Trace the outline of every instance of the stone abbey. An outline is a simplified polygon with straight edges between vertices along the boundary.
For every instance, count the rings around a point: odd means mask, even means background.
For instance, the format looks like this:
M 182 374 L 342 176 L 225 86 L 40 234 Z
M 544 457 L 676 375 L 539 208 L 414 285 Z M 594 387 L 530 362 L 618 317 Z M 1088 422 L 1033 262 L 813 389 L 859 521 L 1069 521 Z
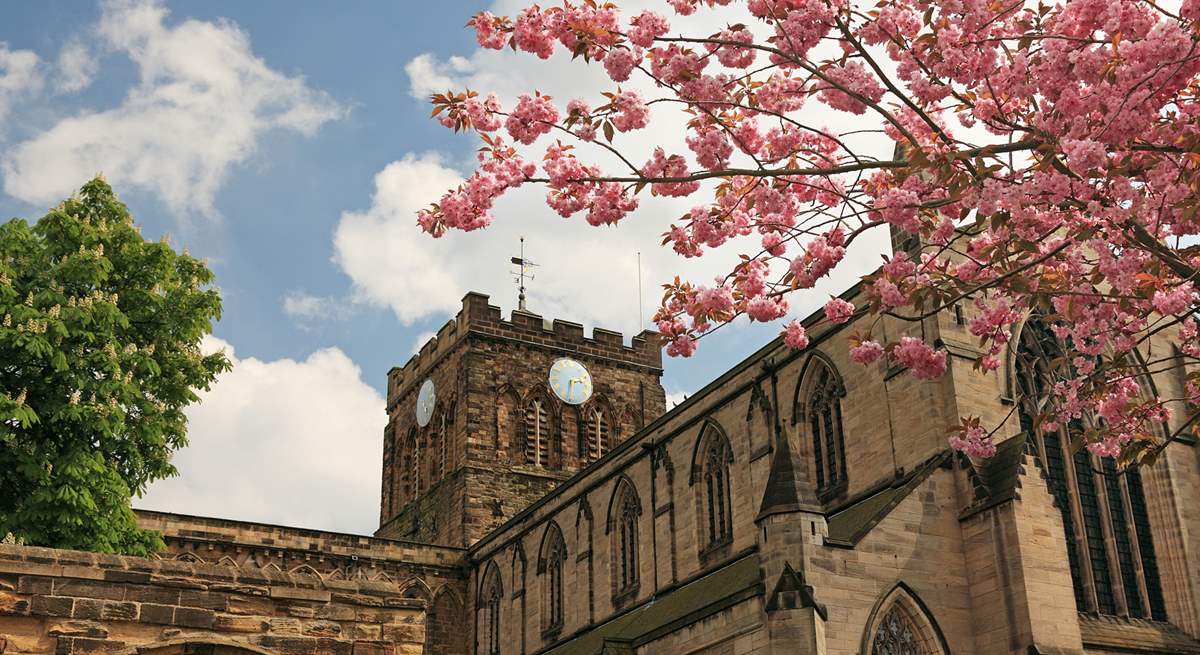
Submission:
M 389 373 L 379 529 L 370 537 L 144 511 L 140 521 L 164 534 L 169 550 L 156 560 L 0 544 L 0 654 L 32 653 L 362 655 L 588 655 L 657 654 L 790 655 L 1200 653 L 1200 449 L 1188 439 L 1171 443 L 1153 464 L 1125 473 L 1070 448 L 1071 431 L 1039 432 L 1031 421 L 1057 342 L 1036 318 L 1025 320 L 1000 372 L 973 371 L 974 342 L 965 325 L 973 309 L 965 305 L 915 324 L 886 320 L 873 330 L 889 341 L 906 334 L 941 343 L 951 354 L 950 371 L 937 380 L 919 380 L 884 362 L 865 367 L 850 363 L 845 335 L 863 326 L 808 320 L 812 344 L 799 352 L 774 340 L 667 412 L 660 349 L 654 332 L 631 338 L 518 310 L 505 317 L 484 295 L 467 294 L 460 312 L 411 361 Z M 997 456 L 977 462 L 947 450 L 946 429 L 963 414 L 1003 427 Z M 1164 397 L 1184 396 L 1176 374 L 1148 374 L 1146 384 Z M 550 373 L 563 360 L 573 368 L 557 380 Z

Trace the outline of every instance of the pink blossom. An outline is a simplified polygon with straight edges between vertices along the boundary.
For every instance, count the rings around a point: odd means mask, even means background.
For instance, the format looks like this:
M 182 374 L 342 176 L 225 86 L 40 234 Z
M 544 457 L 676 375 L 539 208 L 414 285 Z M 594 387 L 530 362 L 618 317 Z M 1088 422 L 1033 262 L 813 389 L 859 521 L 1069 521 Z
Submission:
M 696 11 L 696 4 L 697 0 L 666 0 L 675 10 L 680 15 L 685 16 L 690 15 Z
M 525 9 L 520 12 L 514 24 L 513 38 L 518 49 L 534 54 L 542 59 L 548 59 L 554 49 L 554 39 L 549 31 L 545 15 L 538 7 L 534 6 Z
M 666 352 L 670 356 L 690 357 L 696 350 L 696 342 L 694 338 L 686 335 L 680 335 L 669 341 L 666 348 Z
M 801 350 L 805 348 L 809 345 L 809 338 L 804 327 L 799 320 L 793 320 L 787 324 L 781 334 L 785 344 L 789 347 L 796 350 Z
M 714 52 L 719 62 L 723 65 L 730 68 L 745 68 L 751 65 L 756 57 L 757 51 L 751 48 L 734 45 L 709 43 L 705 46 L 710 52 Z M 738 30 L 724 30 L 716 35 L 716 40 L 749 45 L 753 43 L 753 36 L 748 29 L 743 28 Z
M 834 324 L 842 324 L 848 321 L 852 317 L 856 307 L 851 303 L 839 298 L 833 298 L 824 305 L 824 312 L 827 319 Z
M 643 55 L 641 49 L 614 48 L 608 52 L 603 61 L 605 69 L 612 80 L 618 82 L 623 82 L 629 79 L 634 68 L 641 62 Z
M 669 30 L 669 21 L 663 16 L 647 9 L 631 20 L 632 25 L 627 36 L 632 43 L 643 48 L 648 48 L 652 46 L 655 38 L 662 36 Z
M 704 126 L 689 134 L 686 139 L 688 146 L 696 155 L 697 162 L 701 167 L 711 170 L 719 170 L 725 168 L 733 149 L 725 132 L 716 126 Z
M 878 278 L 874 284 L 873 291 L 884 307 L 891 308 L 900 307 L 907 304 L 907 299 L 896 284 L 890 280 L 885 278 Z
M 615 182 L 604 182 L 590 195 L 590 206 L 586 221 L 591 225 L 610 225 L 616 223 L 625 216 L 636 209 L 638 205 L 638 200 L 630 195 L 623 185 Z
M 662 148 L 656 148 L 652 157 L 643 167 L 641 172 L 643 176 L 651 178 L 674 177 L 683 177 L 689 174 L 686 163 L 683 157 L 679 155 L 666 156 Z M 657 182 L 652 185 L 654 192 L 660 195 L 671 197 L 679 197 L 689 195 L 697 190 L 700 186 L 698 182 Z
M 987 458 L 993 456 L 996 451 L 996 446 L 992 441 L 992 437 L 980 425 L 975 425 L 950 437 L 949 442 L 951 447 L 973 458 Z
M 947 353 L 943 350 L 936 350 L 921 340 L 913 337 L 902 337 L 891 353 L 894 359 L 911 370 L 913 376 L 919 379 L 932 379 L 940 376 L 945 373 L 947 366 Z
M 1085 175 L 1094 170 L 1102 169 L 1106 163 L 1107 155 L 1104 145 L 1099 142 L 1088 139 L 1065 139 L 1062 143 L 1062 148 L 1067 157 L 1067 161 L 1073 170 Z
M 517 105 L 505 121 L 505 126 L 510 135 L 516 140 L 524 144 L 532 144 L 540 135 L 548 133 L 559 118 L 558 110 L 551 104 L 549 97 L 540 95 L 533 96 L 523 95 L 519 97 Z
M 746 306 L 746 313 L 752 321 L 767 322 L 780 318 L 786 314 L 788 309 L 788 304 L 787 300 L 779 296 L 760 296 L 750 301 Z
M 614 101 L 616 112 L 612 117 L 613 126 L 622 133 L 646 127 L 649 119 L 649 109 L 638 92 L 630 90 L 621 92 Z
M 850 356 L 853 361 L 859 364 L 865 365 L 873 363 L 880 358 L 884 351 L 883 346 L 877 342 L 869 340 L 865 340 L 850 349 Z
M 498 50 L 503 48 L 508 44 L 509 38 L 508 33 L 500 29 L 497 23 L 497 17 L 486 11 L 481 11 L 467 24 L 475 26 L 477 42 L 481 47 Z
M 835 84 L 829 84 L 820 96 L 824 102 L 831 107 L 856 114 L 863 114 L 868 107 L 861 98 L 876 104 L 882 97 L 885 90 L 865 65 L 857 61 L 851 61 L 840 67 L 833 67 L 826 69 L 825 74 Z M 843 87 L 848 91 L 841 91 Z
M 777 232 L 770 232 L 762 236 L 762 248 L 768 253 L 773 256 L 782 256 L 786 250 L 786 246 L 781 235 Z
M 470 119 L 474 128 L 481 132 L 489 132 L 497 130 L 500 126 L 500 119 L 498 113 L 501 108 L 499 98 L 494 94 L 489 94 L 485 99 L 481 100 L 477 97 L 467 99 L 463 104 L 464 112 Z
M 1165 315 L 1181 315 L 1191 310 L 1196 298 L 1192 281 L 1187 281 L 1169 290 L 1159 290 L 1154 292 L 1152 299 L 1152 304 L 1156 312 Z

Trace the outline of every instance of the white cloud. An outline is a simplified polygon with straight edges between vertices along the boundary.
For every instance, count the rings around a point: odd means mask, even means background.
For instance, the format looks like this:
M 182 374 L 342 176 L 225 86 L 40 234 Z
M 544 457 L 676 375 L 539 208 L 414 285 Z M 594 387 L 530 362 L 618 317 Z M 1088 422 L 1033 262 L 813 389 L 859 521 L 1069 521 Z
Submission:
M 415 57 L 406 64 L 405 71 L 409 78 L 411 95 L 420 99 L 426 99 L 433 93 L 461 90 L 461 80 L 464 75 L 471 73 L 475 66 L 463 56 L 452 56 L 445 62 L 440 62 L 431 54 L 425 53 Z
M 98 63 L 94 54 L 80 40 L 71 40 L 60 51 L 56 66 L 56 77 L 54 84 L 56 90 L 63 93 L 70 93 L 79 91 L 90 85 L 93 77 L 97 71 Z
M 343 300 L 329 296 L 317 296 L 301 291 L 291 291 L 283 297 L 283 310 L 289 316 L 301 322 L 314 322 L 334 320 L 341 320 L 350 316 L 353 312 L 353 308 Z
M 419 334 L 415 337 L 412 349 L 411 354 L 416 355 L 426 343 L 436 335 L 436 332 L 431 331 L 427 331 Z
M 10 50 L 7 43 L 0 42 L 0 123 L 5 119 L 12 103 L 24 95 L 39 91 L 43 84 L 43 78 L 39 66 L 40 61 L 36 53 L 29 50 Z
M 230 344 L 209 336 L 202 347 L 209 352 L 223 348 L 235 366 L 220 377 L 209 392 L 201 393 L 201 402 L 188 409 L 190 445 L 174 456 L 181 475 L 153 484 L 146 496 L 134 503 L 141 508 L 367 534 L 377 527 L 383 427 L 386 423 L 384 398 L 362 380 L 360 369 L 338 348 L 320 349 L 301 361 L 286 359 L 265 361 L 254 358 L 237 359 Z
M 167 26 L 167 10 L 159 0 L 108 0 L 96 31 L 104 48 L 127 55 L 140 70 L 140 81 L 116 109 L 89 111 L 63 120 L 44 132 L 13 148 L 3 163 L 5 192 L 34 204 L 51 204 L 100 171 L 118 185 L 140 187 L 157 193 L 172 210 L 180 214 L 214 214 L 213 197 L 233 166 L 249 160 L 264 132 L 287 129 L 310 137 L 325 123 L 342 115 L 345 110 L 326 93 L 310 88 L 302 77 L 283 75 L 253 54 L 248 35 L 231 22 L 188 20 Z

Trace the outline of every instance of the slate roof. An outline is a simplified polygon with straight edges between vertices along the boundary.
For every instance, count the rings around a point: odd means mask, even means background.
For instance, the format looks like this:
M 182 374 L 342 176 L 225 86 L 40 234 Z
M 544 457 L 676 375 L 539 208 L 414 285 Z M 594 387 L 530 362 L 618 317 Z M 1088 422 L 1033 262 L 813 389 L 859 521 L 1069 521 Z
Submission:
M 1114 652 L 1163 655 L 1200 655 L 1200 643 L 1170 624 L 1137 619 L 1079 614 L 1083 645 L 1088 648 Z
M 547 651 L 545 655 L 595 655 L 617 653 L 633 653 L 636 648 L 751 597 L 762 595 L 764 588 L 760 573 L 758 555 L 751 553 L 721 568 L 631 610 Z
M 827 518 L 828 532 L 826 543 L 833 546 L 853 547 L 860 540 L 897 505 L 922 483 L 935 469 L 949 462 L 950 455 L 949 451 L 943 451 L 886 484 L 867 492 L 843 507 L 837 509 Z

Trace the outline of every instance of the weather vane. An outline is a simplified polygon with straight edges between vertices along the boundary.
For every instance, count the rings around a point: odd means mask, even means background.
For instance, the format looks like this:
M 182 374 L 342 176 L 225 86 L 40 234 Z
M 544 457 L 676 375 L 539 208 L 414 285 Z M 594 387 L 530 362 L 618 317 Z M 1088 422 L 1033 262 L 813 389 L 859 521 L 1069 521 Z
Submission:
M 530 272 L 531 268 L 538 265 L 524 257 L 524 238 L 520 236 L 520 256 L 510 258 L 511 263 L 519 267 L 518 270 L 512 272 L 514 280 L 519 286 L 519 310 L 526 311 L 526 288 L 525 284 L 527 279 L 531 281 L 534 279 L 534 275 Z

